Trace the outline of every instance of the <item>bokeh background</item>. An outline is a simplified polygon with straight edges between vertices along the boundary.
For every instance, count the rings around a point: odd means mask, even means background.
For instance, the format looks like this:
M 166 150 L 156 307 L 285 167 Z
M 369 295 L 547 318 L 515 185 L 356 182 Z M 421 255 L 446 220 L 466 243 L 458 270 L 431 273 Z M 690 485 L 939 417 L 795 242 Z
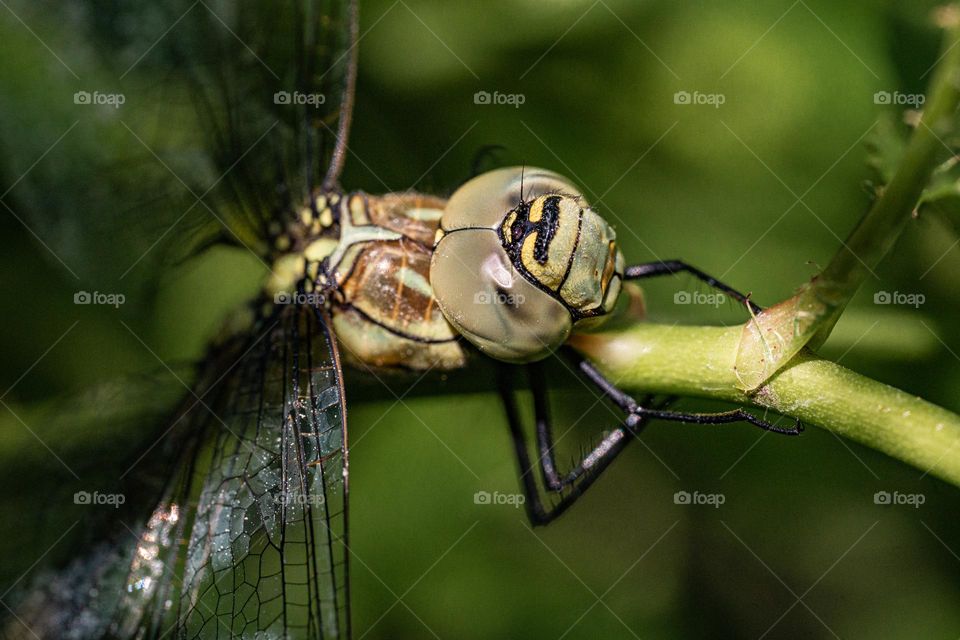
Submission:
M 575 179 L 591 202 L 615 224 L 628 261 L 682 258 L 768 304 L 788 296 L 829 258 L 869 204 L 868 144 L 876 132 L 899 121 L 901 107 L 877 104 L 875 92 L 922 93 L 941 46 L 930 17 L 934 2 L 787 0 L 746 1 L 512 0 L 473 2 L 364 0 L 359 87 L 345 186 L 376 192 L 411 188 L 447 195 L 470 174 L 479 153 L 482 168 L 518 163 L 551 168 Z M 788 440 L 737 425 L 722 429 L 655 424 L 568 514 L 546 529 L 531 530 L 520 508 L 474 504 L 476 491 L 518 493 L 515 466 L 498 402 L 490 392 L 455 394 L 418 387 L 400 400 L 372 383 L 348 398 L 350 409 L 354 626 L 357 638 L 955 638 L 960 636 L 960 492 L 928 474 L 817 429 Z M 112 260 L 122 251 L 125 227 L 101 228 L 95 211 L 78 201 L 76 209 L 24 226 L 10 210 L 0 210 L 3 326 L 0 427 L 0 592 L 71 556 L 69 496 L 142 443 L 152 428 L 134 416 L 166 407 L 183 390 L 158 358 L 176 371 L 187 370 L 228 310 L 258 289 L 264 269 L 244 251 L 220 248 L 178 266 L 143 265 L 130 281 L 118 282 Z M 822 353 L 862 373 L 960 411 L 960 335 L 957 330 L 960 259 L 956 221 L 932 212 L 917 219 L 848 310 Z M 38 40 L 63 37 L 61 17 L 32 15 L 26 27 L 10 14 L 0 16 L 5 34 L 3 154 L 12 166 L 31 166 L 31 140 L 56 135 L 23 124 L 44 103 L 16 99 L 48 81 L 49 54 Z M 675 305 L 675 292 L 708 292 L 690 279 L 678 278 L 645 286 L 652 321 L 734 324 L 744 318 L 733 305 Z M 556 420 L 577 423 L 574 446 L 610 425 L 614 415 L 557 370 Z M 78 283 L 42 244 L 65 256 L 85 289 L 129 293 L 120 309 L 72 305 Z M 83 144 L 69 142 L 38 162 L 53 192 L 59 190 L 56 167 L 85 162 Z M 920 307 L 874 304 L 876 292 L 923 294 Z M 677 491 L 723 495 L 721 506 L 675 504 Z M 874 494 L 883 491 L 922 496 L 921 506 L 875 504 Z M 722 96 L 723 104 L 676 104 L 676 92 Z M 477 104 L 475 93 L 522 96 L 522 104 Z M 16 196 L 16 173 L 6 173 L 0 191 Z M 724 407 L 687 399 L 681 406 L 706 410 Z M 79 471 L 74 479 L 56 459 Z

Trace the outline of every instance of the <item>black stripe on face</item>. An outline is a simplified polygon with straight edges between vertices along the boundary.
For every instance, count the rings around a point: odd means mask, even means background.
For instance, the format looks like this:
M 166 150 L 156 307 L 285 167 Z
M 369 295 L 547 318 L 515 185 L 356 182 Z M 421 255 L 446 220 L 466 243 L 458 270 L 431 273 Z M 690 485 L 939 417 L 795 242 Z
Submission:
M 541 217 L 537 226 L 537 236 L 534 247 L 534 257 L 537 262 L 542 265 L 548 261 L 549 255 L 549 247 L 555 235 L 559 225 L 560 203 L 561 197 L 555 195 L 547 198 L 543 204 Z
M 520 245 L 527 232 L 529 211 L 530 206 L 529 203 L 523 202 L 516 208 L 516 217 L 510 229 L 511 247 L 514 254 L 517 250 Z

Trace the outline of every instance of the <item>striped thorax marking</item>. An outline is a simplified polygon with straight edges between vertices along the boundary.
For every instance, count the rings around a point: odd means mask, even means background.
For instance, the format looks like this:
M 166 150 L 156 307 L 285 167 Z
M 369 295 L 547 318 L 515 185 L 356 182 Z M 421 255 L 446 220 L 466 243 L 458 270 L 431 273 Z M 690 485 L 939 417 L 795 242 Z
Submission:
M 307 241 L 303 255 L 308 261 L 307 275 L 330 288 L 330 306 L 335 330 L 346 358 L 370 366 L 421 370 L 433 368 L 452 369 L 463 365 L 465 356 L 457 333 L 444 317 L 436 302 L 429 278 L 432 244 L 443 210 L 443 200 L 414 193 L 388 194 L 377 196 L 357 192 L 338 196 L 330 193 L 317 199 L 317 219 L 333 221 L 335 233 L 322 233 Z M 311 230 L 317 228 L 315 221 L 310 219 Z
M 327 268 L 338 284 L 342 284 L 350 273 L 365 243 L 399 240 L 403 237 L 402 233 L 372 223 L 367 209 L 367 196 L 363 194 L 351 194 L 346 200 L 346 207 L 340 206 L 340 238 L 327 257 Z

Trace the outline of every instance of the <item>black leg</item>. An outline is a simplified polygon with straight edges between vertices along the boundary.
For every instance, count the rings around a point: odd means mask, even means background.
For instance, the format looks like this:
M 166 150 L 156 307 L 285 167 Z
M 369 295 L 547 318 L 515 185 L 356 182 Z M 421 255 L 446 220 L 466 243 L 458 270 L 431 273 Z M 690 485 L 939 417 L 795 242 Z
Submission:
M 533 395 L 535 415 L 537 452 L 544 485 L 550 491 L 559 492 L 577 482 L 591 467 L 590 462 L 596 457 L 600 455 L 616 441 L 621 440 L 621 435 L 613 433 L 603 440 L 570 471 L 565 475 L 559 474 L 554 451 L 554 445 L 552 424 L 549 417 L 549 400 L 542 363 L 533 363 L 527 366 L 531 390 Z M 625 433 L 637 436 L 642 429 L 641 421 L 629 421 L 617 429 L 626 429 Z M 669 403 L 670 398 L 655 407 L 660 410 Z M 652 398 L 648 396 L 644 400 L 644 404 L 650 404 Z
M 547 505 L 537 483 L 516 402 L 513 366 L 499 363 L 497 381 L 517 459 L 527 515 L 534 526 L 548 524 L 568 509 L 596 480 L 632 440 L 637 437 L 651 419 L 698 424 L 723 424 L 745 422 L 775 433 L 797 436 L 803 429 L 798 420 L 792 427 L 786 428 L 769 423 L 741 409 L 716 413 L 687 413 L 666 410 L 671 398 L 653 405 L 649 396 L 643 399 L 643 405 L 611 383 L 590 362 L 568 349 L 567 354 L 579 371 L 625 414 L 624 422 L 609 433 L 568 472 L 561 475 L 556 463 L 545 378 L 539 365 L 528 366 L 536 416 L 537 464 L 540 468 L 545 489 L 561 497 L 551 505 Z
M 668 260 L 629 266 L 625 270 L 623 280 L 633 280 L 674 274 L 682 272 L 690 274 L 712 287 L 726 294 L 746 306 L 755 313 L 761 312 L 763 308 L 749 300 L 748 296 L 741 293 L 713 277 L 680 260 Z
M 549 404 L 543 370 L 542 361 L 528 365 L 529 379 L 534 402 L 537 447 L 544 486 L 553 491 L 558 491 L 562 489 L 563 483 L 557 471 L 556 463 L 553 453 L 554 446 L 552 430 L 549 415 Z
M 646 418 L 635 414 L 628 415 L 624 423 L 611 432 L 564 477 L 557 475 L 552 446 L 551 428 L 545 415 L 538 412 L 537 421 L 537 432 L 538 447 L 541 451 L 539 463 L 548 487 L 552 485 L 558 487 L 553 492 L 568 491 L 550 507 L 545 505 L 537 484 L 516 403 L 513 381 L 513 366 L 501 364 L 498 369 L 498 384 L 518 462 L 521 484 L 525 498 L 524 504 L 529 519 L 534 526 L 548 524 L 568 509 L 595 481 L 616 457 L 642 429 L 646 423 Z M 535 407 L 546 408 L 546 399 L 537 390 L 543 390 L 542 385 L 533 385 Z M 532 380 L 539 378 L 533 374 Z
M 737 422 L 746 422 L 765 430 L 785 435 L 798 435 L 804 430 L 799 420 L 790 428 L 781 427 L 761 419 L 742 409 L 713 413 L 687 413 L 664 410 L 658 407 L 642 407 L 630 396 L 622 391 L 607 379 L 587 360 L 570 349 L 564 349 L 578 370 L 602 392 L 626 413 L 648 418 L 652 418 L 669 421 L 698 424 L 727 424 Z
M 546 511 L 540 499 L 527 446 L 525 442 L 513 388 L 513 367 L 498 362 L 496 377 L 499 391 L 506 415 L 509 429 L 518 464 L 518 470 L 525 499 L 524 505 L 528 518 L 534 525 L 543 524 L 553 519 L 547 517 Z

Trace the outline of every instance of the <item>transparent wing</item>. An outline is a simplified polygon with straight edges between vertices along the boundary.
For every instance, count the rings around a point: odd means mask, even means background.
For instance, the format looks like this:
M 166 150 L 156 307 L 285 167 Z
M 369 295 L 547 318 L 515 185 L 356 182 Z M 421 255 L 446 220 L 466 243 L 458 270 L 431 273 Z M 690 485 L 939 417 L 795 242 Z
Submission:
M 212 203 L 241 222 L 240 228 L 255 231 L 255 238 L 264 238 L 271 232 L 270 223 L 304 205 L 323 179 L 333 152 L 340 121 L 349 121 L 349 99 L 344 106 L 344 89 L 352 92 L 355 52 L 350 43 L 354 29 L 348 0 L 284 0 L 276 3 L 259 0 L 211 0 L 199 3 L 189 0 L 164 2 L 164 18 L 157 23 L 171 25 L 171 29 L 153 34 L 158 43 L 134 66 L 154 78 L 170 71 L 184 78 L 216 170 L 215 184 L 198 186 L 209 191 Z
M 0 177 L 5 187 L 1 202 L 29 225 L 63 262 L 83 277 L 98 275 L 96 264 L 105 255 L 121 254 L 102 271 L 113 280 L 148 253 L 151 259 L 161 253 L 155 243 L 172 249 L 187 240 L 194 245 L 220 239 L 264 252 L 271 228 L 308 201 L 308 193 L 325 179 L 336 180 L 342 154 L 334 154 L 338 138 L 345 145 L 355 70 L 355 8 L 349 0 L 170 0 L 155 2 L 59 0 L 9 0 L 0 16 L 0 51 L 10 62 L 9 73 L 0 78 Z M 114 241 L 97 243 L 98 232 Z M 116 248 L 118 233 L 127 241 Z
M 259 632 L 286 638 L 339 637 L 348 633 L 346 525 L 346 482 L 345 411 L 335 346 L 323 320 L 314 309 L 304 308 L 281 317 L 282 328 L 273 334 L 258 376 L 240 381 L 231 402 L 235 428 L 218 429 L 215 437 L 205 443 L 194 464 L 196 477 L 203 481 L 191 530 L 179 594 L 178 625 L 186 638 L 244 636 Z
M 121 533 L 122 544 L 102 543 L 61 572 L 42 578 L 6 621 L 5 638 L 341 638 L 350 636 L 348 589 L 346 416 L 337 349 L 323 313 L 313 308 L 292 305 L 261 321 L 255 338 L 226 350 L 223 357 L 215 358 L 203 378 L 222 390 L 208 397 L 187 426 L 196 434 L 185 448 L 161 500 L 144 524 Z

